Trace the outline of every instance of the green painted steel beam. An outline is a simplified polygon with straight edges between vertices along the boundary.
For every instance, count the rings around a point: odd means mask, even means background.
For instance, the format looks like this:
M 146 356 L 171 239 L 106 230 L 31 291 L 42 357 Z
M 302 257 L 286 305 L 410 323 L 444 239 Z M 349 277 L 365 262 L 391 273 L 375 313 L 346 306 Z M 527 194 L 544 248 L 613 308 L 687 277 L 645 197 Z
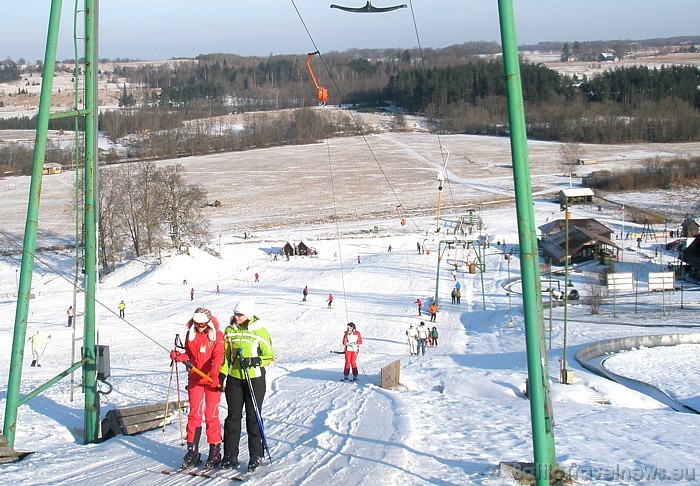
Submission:
M 19 391 L 21 382 L 23 358 L 30 296 L 34 264 L 43 168 L 47 138 L 51 95 L 55 69 L 62 0 L 52 0 L 48 28 L 38 114 L 29 197 L 23 244 L 22 255 L 11 357 L 10 363 L 3 433 L 10 447 L 14 447 L 17 415 L 19 404 Z
M 38 395 L 59 381 L 67 376 L 75 370 L 81 367 L 84 363 L 83 360 L 75 363 L 71 366 L 34 390 L 28 394 L 18 400 L 18 405 L 21 406 L 32 398 Z
M 51 119 L 59 119 L 73 117 L 84 116 L 89 112 L 86 110 L 72 110 L 70 111 L 63 111 L 51 113 L 49 117 Z
M 536 485 L 550 484 L 550 476 L 556 465 L 556 459 L 553 430 L 554 424 L 549 385 L 539 266 L 539 258 L 536 237 L 524 109 L 512 0 L 498 0 L 508 107 L 519 241 L 524 312 L 531 421 L 534 454 Z
M 97 146 L 97 47 L 96 27 L 97 19 L 97 0 L 85 0 L 85 168 L 84 173 L 85 191 L 84 212 L 85 234 L 85 301 L 83 355 L 85 363 L 83 367 L 84 405 L 85 444 L 97 442 L 99 429 L 99 406 L 96 383 L 97 376 L 96 315 L 95 309 L 97 274 L 97 252 L 96 233 L 98 213 L 96 206 L 98 181 Z

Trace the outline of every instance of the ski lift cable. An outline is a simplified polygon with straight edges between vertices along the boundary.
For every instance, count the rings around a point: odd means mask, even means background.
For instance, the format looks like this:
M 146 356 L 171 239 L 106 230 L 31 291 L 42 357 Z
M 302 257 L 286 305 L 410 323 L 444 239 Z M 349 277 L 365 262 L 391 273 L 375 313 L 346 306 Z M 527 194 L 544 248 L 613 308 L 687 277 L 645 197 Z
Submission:
M 87 290 L 78 285 L 74 280 L 65 275 L 53 265 L 44 260 L 34 252 L 31 255 L 35 260 L 43 265 L 52 272 L 62 279 L 69 283 L 76 291 L 87 294 Z M 171 351 L 170 350 L 124 318 L 120 318 L 120 320 L 128 325 L 148 339 L 167 352 Z M 118 317 L 118 314 L 108 306 L 95 297 L 93 297 L 94 302 L 116 317 Z M 0 229 L 0 234 L 16 245 L 22 248 L 22 244 L 12 236 Z
M 341 278 L 341 283 L 343 295 L 343 301 L 346 319 L 346 322 L 351 322 L 349 317 L 348 302 L 345 281 L 345 272 L 343 262 L 342 248 L 340 234 L 338 212 L 336 201 L 336 197 L 335 184 L 333 176 L 333 167 L 329 140 L 326 136 L 326 146 L 332 197 L 334 222 L 335 226 L 336 244 L 337 242 L 339 263 Z M 324 105 L 323 113 L 327 114 Z
M 419 56 L 421 61 L 421 67 L 424 74 L 427 70 L 425 63 L 425 59 L 423 54 L 421 41 L 412 0 L 409 0 L 410 9 L 414 27 L 415 34 L 419 52 Z M 443 163 L 443 170 L 453 206 L 455 205 L 454 195 L 452 190 L 449 177 L 444 168 L 447 163 L 447 157 L 449 157 L 449 151 L 446 156 L 443 150 L 444 147 L 440 135 L 439 130 L 436 130 L 436 134 L 441 158 Z
M 369 151 L 371 155 L 382 175 L 398 204 L 402 204 L 401 199 L 393 186 L 370 144 L 358 119 L 350 110 L 348 113 Z M 335 80 L 317 45 L 299 10 L 296 5 L 295 0 L 290 0 L 315 50 L 318 54 L 320 60 L 334 88 L 336 93 L 339 93 L 339 98 L 343 97 L 342 92 Z M 409 215 L 409 218 L 416 229 L 420 229 L 420 226 Z
M 349 322 L 349 314 L 346 293 L 340 235 L 339 220 L 337 210 L 333 174 L 333 170 L 329 139 L 326 138 L 327 155 L 328 159 L 333 197 L 333 209 L 335 218 L 336 234 L 341 273 L 342 285 L 346 317 Z M 358 130 L 363 140 L 398 204 L 396 205 L 395 209 L 403 207 L 401 199 L 397 193 L 368 141 L 360 124 L 352 112 L 349 112 L 350 116 Z M 323 58 L 318 47 L 299 10 L 296 5 L 295 1 L 291 0 L 293 6 L 315 50 L 314 55 L 318 54 L 320 60 L 339 96 L 342 98 L 342 93 Z M 407 251 L 406 254 L 406 263 L 409 285 L 413 294 L 414 282 L 413 273 L 411 270 L 411 264 Z M 418 223 L 409 215 L 408 217 L 416 229 L 420 229 Z M 314 80 L 315 86 L 319 87 Z M 323 113 L 325 113 L 325 104 Z

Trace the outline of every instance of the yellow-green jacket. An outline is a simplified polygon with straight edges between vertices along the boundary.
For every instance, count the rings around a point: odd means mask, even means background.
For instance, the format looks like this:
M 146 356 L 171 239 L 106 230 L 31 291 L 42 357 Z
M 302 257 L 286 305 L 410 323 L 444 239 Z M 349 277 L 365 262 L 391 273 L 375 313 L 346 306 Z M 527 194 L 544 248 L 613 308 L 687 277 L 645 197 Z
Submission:
M 253 315 L 248 325 L 248 329 L 243 329 L 233 325 L 228 325 L 224 331 L 224 339 L 225 345 L 224 362 L 219 372 L 244 381 L 245 377 L 240 362 L 239 349 L 242 349 L 241 353 L 244 358 L 254 358 L 259 357 L 261 362 L 259 367 L 249 367 L 248 371 L 250 378 L 261 377 L 261 368 L 267 366 L 275 357 L 269 333 L 260 323 L 257 317 Z

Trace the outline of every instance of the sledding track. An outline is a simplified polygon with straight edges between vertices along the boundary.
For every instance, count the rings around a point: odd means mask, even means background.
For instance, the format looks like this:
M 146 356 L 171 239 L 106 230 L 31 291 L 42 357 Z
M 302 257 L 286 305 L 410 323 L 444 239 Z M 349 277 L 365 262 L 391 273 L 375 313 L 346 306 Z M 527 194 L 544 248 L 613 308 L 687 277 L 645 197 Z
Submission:
M 650 348 L 662 346 L 673 346 L 681 344 L 700 344 L 700 332 L 691 334 L 673 334 L 633 336 L 611 339 L 597 342 L 584 347 L 576 353 L 576 359 L 582 367 L 596 374 L 646 394 L 675 410 L 681 412 L 700 414 L 700 411 L 686 405 L 676 400 L 660 389 L 650 384 L 634 379 L 625 377 L 612 372 L 605 367 L 605 361 L 618 353 L 637 349 L 641 347 Z

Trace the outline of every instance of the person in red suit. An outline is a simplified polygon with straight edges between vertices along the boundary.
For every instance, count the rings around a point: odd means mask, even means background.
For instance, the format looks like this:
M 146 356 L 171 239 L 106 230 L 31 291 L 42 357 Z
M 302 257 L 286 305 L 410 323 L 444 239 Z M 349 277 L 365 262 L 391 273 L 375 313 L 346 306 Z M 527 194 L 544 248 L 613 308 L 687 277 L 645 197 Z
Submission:
M 352 380 L 356 381 L 358 377 L 357 356 L 359 352 L 359 347 L 362 343 L 362 338 L 360 333 L 356 329 L 356 325 L 352 322 L 350 322 L 343 336 L 342 344 L 344 345 L 345 364 L 343 374 L 344 375 L 343 380 L 348 380 L 350 371 L 352 370 L 353 376 Z
M 187 324 L 188 329 L 185 340 L 185 348 L 183 352 L 172 350 L 170 354 L 171 359 L 180 362 L 186 362 L 189 369 L 187 390 L 190 407 L 187 425 L 187 452 L 183 460 L 183 467 L 195 466 L 201 462 L 199 447 L 203 418 L 206 425 L 207 442 L 210 446 L 209 455 L 206 465 L 209 468 L 217 466 L 221 460 L 221 451 L 222 433 L 218 410 L 221 397 L 221 388 L 219 384 L 219 373 L 224 360 L 224 341 L 223 334 L 219 329 L 218 319 L 207 308 L 201 307 L 196 309 L 192 317 Z

